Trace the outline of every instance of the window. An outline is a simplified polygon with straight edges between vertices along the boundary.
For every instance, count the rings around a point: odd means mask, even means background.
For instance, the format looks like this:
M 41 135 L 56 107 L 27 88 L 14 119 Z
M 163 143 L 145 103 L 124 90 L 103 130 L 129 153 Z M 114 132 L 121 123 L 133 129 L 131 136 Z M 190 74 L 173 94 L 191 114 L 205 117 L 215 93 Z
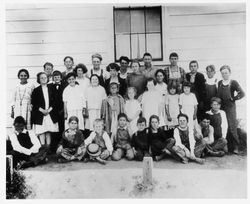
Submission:
M 121 56 L 127 56 L 131 59 L 141 59 L 144 53 L 148 52 L 152 54 L 153 60 L 162 60 L 163 56 L 162 49 L 162 42 L 161 11 L 161 7 L 146 7 L 134 8 L 128 7 L 130 8 L 114 8 L 114 20 L 115 54 L 115 60 L 118 61 Z

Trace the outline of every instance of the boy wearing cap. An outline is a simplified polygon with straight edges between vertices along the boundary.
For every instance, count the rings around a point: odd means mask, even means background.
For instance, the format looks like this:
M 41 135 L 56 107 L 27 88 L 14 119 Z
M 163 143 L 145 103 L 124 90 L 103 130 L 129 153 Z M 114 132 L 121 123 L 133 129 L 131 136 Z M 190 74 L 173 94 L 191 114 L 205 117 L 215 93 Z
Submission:
M 137 121 L 137 123 L 138 131 L 132 135 L 131 145 L 133 149 L 134 153 L 134 159 L 138 161 L 142 161 L 144 156 L 150 155 L 149 154 L 149 148 L 148 133 L 148 129 L 146 129 L 146 120 L 144 117 L 140 117 Z
M 128 119 L 126 114 L 124 113 L 120 113 L 118 116 L 118 127 L 116 133 L 117 134 L 114 134 L 112 139 L 114 143 L 115 150 L 112 155 L 112 159 L 116 161 L 120 160 L 121 158 L 125 156 L 128 160 L 132 160 L 134 158 L 134 154 L 131 145 L 131 140 L 127 126 Z
M 113 147 L 109 136 L 105 130 L 104 132 L 104 124 L 102 119 L 96 119 L 94 122 L 94 130 L 86 140 L 85 138 L 85 147 L 87 147 L 87 150 L 88 154 L 91 150 L 91 149 L 89 145 L 93 143 L 98 145 L 100 149 L 101 152 L 100 155 L 94 157 L 90 154 L 88 155 L 92 156 L 91 158 L 101 163 L 102 164 L 106 164 L 106 161 L 110 155 L 111 156 L 113 151 Z

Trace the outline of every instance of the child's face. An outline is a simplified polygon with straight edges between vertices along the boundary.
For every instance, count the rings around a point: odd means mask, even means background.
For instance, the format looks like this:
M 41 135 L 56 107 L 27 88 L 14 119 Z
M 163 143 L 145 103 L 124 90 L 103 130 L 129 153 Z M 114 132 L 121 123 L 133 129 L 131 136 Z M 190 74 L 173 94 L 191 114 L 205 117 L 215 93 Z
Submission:
M 69 82 L 67 83 L 71 86 L 74 86 L 75 84 L 75 78 L 76 77 L 73 76 L 69 77 L 67 81 Z
M 19 75 L 19 80 L 20 78 L 21 83 L 27 83 L 28 76 L 25 72 L 21 72 Z
M 53 77 L 55 83 L 60 83 L 61 81 L 61 76 L 59 75 L 55 76 L 54 75 L 54 79 Z
M 40 84 L 47 84 L 48 79 L 46 74 L 41 74 L 40 77 Z
M 121 117 L 120 119 L 119 117 L 118 124 L 119 126 L 123 128 L 127 125 L 127 121 L 125 117 Z
M 98 86 L 99 85 L 99 81 L 98 77 L 94 76 L 91 78 L 91 82 L 92 86 Z
M 149 56 L 145 56 L 143 59 L 145 67 L 150 67 L 151 66 L 152 58 Z
M 53 71 L 53 67 L 49 65 L 46 65 L 44 69 L 44 72 L 48 74 L 49 76 L 52 75 Z
M 78 77 L 82 77 L 83 75 L 83 70 L 80 68 L 78 68 L 77 71 L 77 75 Z
M 218 102 L 214 101 L 213 101 L 211 105 L 212 110 L 215 112 L 219 111 L 221 106 Z
M 73 120 L 73 122 L 72 120 L 69 124 L 69 128 L 74 130 L 77 129 L 78 125 L 78 123 L 77 122 Z
M 155 118 L 154 117 L 151 121 L 151 127 L 153 130 L 157 130 L 159 125 L 159 121 Z
M 189 67 L 189 68 L 191 72 L 192 73 L 196 73 L 198 69 L 198 64 L 196 63 L 191 63 Z
M 100 59 L 95 57 L 95 58 L 92 59 L 93 68 L 95 69 L 99 69 L 100 67 L 101 62 Z
M 210 79 L 214 77 L 215 73 L 215 71 L 210 68 L 208 68 L 206 72 L 208 77 L 209 79 L 210 77 Z
M 187 126 L 187 119 L 184 117 L 180 117 L 178 121 L 180 127 L 182 128 L 186 128 Z
M 222 77 L 224 80 L 228 80 L 230 76 L 230 73 L 228 69 L 223 69 L 221 72 Z
M 210 124 L 210 120 L 206 119 L 203 119 L 201 122 L 202 127 L 207 128 Z
M 16 123 L 14 124 L 15 132 L 16 130 L 19 134 L 20 133 L 24 130 L 25 126 L 24 124 L 20 123 Z
M 117 94 L 118 93 L 118 89 L 117 85 L 113 84 L 110 88 L 110 92 L 113 96 L 113 94 Z
M 136 62 L 132 63 L 132 67 L 131 65 L 132 69 L 132 70 L 134 73 L 138 73 L 139 71 L 139 67 L 138 63 L 134 63 Z
M 103 129 L 103 123 L 102 122 L 98 122 L 94 124 L 94 128 L 95 132 L 100 133 L 98 134 L 102 133 Z
M 69 58 L 67 58 L 64 63 L 64 65 L 65 65 L 67 69 L 71 69 L 73 66 L 73 61 Z
M 155 87 L 154 83 L 152 82 L 154 81 L 149 81 L 148 83 L 147 81 L 147 86 L 148 90 L 153 90 Z
M 189 86 L 185 86 L 184 85 L 183 90 L 185 94 L 189 94 L 190 92 L 190 87 Z
M 172 95 L 176 94 L 176 89 L 174 88 L 170 88 L 169 91 L 170 94 Z
M 128 95 L 129 99 L 132 99 L 130 100 L 134 99 L 135 95 L 135 93 L 133 89 L 129 89 L 128 91 Z
M 169 60 L 172 66 L 176 66 L 178 62 L 178 57 L 171 57 Z
M 138 131 L 143 131 L 146 127 L 146 126 L 145 122 L 141 122 L 143 123 L 138 123 L 137 125 Z
M 110 69 L 110 76 L 114 78 L 115 77 L 117 77 L 118 73 L 116 70 L 117 69 Z
M 158 83 L 159 83 L 163 82 L 164 76 L 161 72 L 158 72 L 156 76 L 156 79 Z

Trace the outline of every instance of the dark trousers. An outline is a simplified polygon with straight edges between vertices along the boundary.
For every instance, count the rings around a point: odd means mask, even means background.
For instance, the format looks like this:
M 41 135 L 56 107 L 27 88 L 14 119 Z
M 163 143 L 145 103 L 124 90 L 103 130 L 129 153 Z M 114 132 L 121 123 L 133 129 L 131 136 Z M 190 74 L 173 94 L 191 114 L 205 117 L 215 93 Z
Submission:
M 157 156 L 162 154 L 164 149 L 165 149 L 165 148 L 171 152 L 172 150 L 172 148 L 175 144 L 175 140 L 174 138 L 171 138 L 167 139 L 167 140 L 163 142 L 159 140 L 157 140 L 153 141 L 151 146 L 152 156 Z

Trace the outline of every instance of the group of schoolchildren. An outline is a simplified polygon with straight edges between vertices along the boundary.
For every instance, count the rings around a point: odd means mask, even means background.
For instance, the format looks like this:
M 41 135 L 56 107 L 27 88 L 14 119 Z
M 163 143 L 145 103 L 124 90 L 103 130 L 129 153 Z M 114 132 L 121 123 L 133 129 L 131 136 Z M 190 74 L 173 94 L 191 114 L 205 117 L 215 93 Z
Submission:
M 244 93 L 237 81 L 230 79 L 231 69 L 226 65 L 221 67 L 222 80 L 218 81 L 215 77 L 215 68 L 212 64 L 206 67 L 207 77 L 198 72 L 198 61 L 190 61 L 189 66 L 190 72 L 186 74 L 184 70 L 177 65 L 178 57 L 177 53 L 170 53 L 170 65 L 163 69 L 154 67 L 152 63 L 152 57 L 150 53 L 145 53 L 143 57 L 144 66 L 140 65 L 139 61 L 133 60 L 129 69 L 129 59 L 123 55 L 119 60 L 120 64 L 110 63 L 105 70 L 100 68 L 102 57 L 97 53 L 92 56 L 93 69 L 88 70 L 84 64 L 79 64 L 73 69 L 74 62 L 72 57 L 68 56 L 64 58 L 66 72 L 53 71 L 53 63 L 44 63 L 44 72 L 37 73 L 37 81 L 40 85 L 35 88 L 33 84 L 28 83 L 29 73 L 26 69 L 19 70 L 18 75 L 20 82 L 15 91 L 11 112 L 11 116 L 14 120 L 14 132 L 8 137 L 7 147 L 8 153 L 13 155 L 15 168 L 25 168 L 48 162 L 48 153 L 52 153 L 51 143 L 54 143 L 58 162 L 81 161 L 86 162 L 90 160 L 105 164 L 110 157 L 115 162 L 124 157 L 128 159 L 142 161 L 144 156 L 151 156 L 156 162 L 167 156 L 187 164 L 190 159 L 203 165 L 205 156 L 223 156 L 229 151 L 238 154 L 239 139 L 237 133 L 236 109 L 235 101 L 244 97 Z

